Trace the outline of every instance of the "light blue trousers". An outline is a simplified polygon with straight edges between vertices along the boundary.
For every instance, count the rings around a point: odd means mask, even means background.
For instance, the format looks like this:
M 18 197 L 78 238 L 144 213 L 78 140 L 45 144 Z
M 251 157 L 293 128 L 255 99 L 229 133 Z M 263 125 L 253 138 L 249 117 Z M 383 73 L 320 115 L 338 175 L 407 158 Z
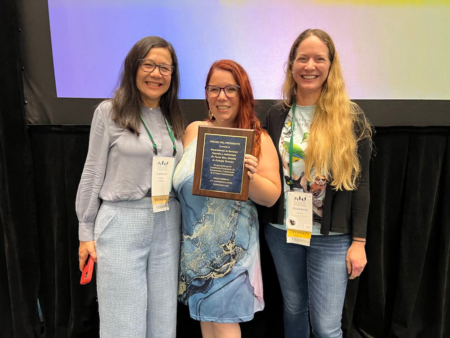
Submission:
M 153 213 L 151 198 L 145 198 L 136 201 L 102 202 L 95 224 L 95 242 L 98 259 L 97 270 L 97 284 L 100 318 L 100 338 L 174 338 L 176 334 L 177 292 L 180 248 L 181 214 L 179 202 L 171 198 L 169 202 L 169 211 Z

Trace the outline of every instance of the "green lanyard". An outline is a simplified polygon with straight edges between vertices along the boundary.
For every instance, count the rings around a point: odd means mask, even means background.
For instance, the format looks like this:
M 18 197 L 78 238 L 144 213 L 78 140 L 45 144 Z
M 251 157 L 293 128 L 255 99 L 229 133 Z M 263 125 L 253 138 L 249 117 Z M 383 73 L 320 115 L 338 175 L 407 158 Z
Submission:
M 176 143 L 174 135 L 170 126 L 167 121 L 168 120 L 164 118 L 167 129 L 170 137 L 173 143 L 173 155 L 171 156 L 175 156 L 177 153 L 176 147 Z M 141 119 L 147 132 L 150 139 L 153 145 L 153 151 L 155 155 L 158 155 L 157 146 L 150 132 L 142 115 L 141 114 Z
M 293 140 L 294 135 L 294 131 L 295 127 L 294 128 L 295 121 L 296 101 L 294 97 L 292 108 L 291 129 L 290 145 L 289 146 L 289 180 L 287 184 L 289 185 L 291 191 L 292 190 L 294 189 L 294 183 L 292 179 L 292 174 L 293 156 L 294 138 Z M 310 182 L 308 180 L 307 184 L 308 188 L 310 186 Z
M 292 179 L 292 173 L 293 157 L 292 153 L 293 155 L 294 138 L 293 140 L 295 126 L 294 128 L 295 120 L 296 102 L 295 98 L 294 98 L 292 106 L 291 131 L 291 135 L 289 149 L 289 180 L 288 185 L 290 186 L 290 190 L 294 190 L 294 183 Z

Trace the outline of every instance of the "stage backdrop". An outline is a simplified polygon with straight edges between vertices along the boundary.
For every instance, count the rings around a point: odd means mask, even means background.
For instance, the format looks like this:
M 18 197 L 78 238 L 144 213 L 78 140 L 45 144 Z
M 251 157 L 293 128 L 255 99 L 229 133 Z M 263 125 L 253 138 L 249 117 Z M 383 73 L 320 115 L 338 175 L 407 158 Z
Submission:
M 21 45 L 27 119 L 29 124 L 89 124 L 96 105 L 104 98 L 111 97 L 116 87 L 124 58 L 134 43 L 145 36 L 158 35 L 173 43 L 179 57 L 181 78 L 180 96 L 183 100 L 185 114 L 190 121 L 204 118 L 204 81 L 210 65 L 217 59 L 230 58 L 242 64 L 249 74 L 259 103 L 257 110 L 263 116 L 274 99 L 281 98 L 281 86 L 290 46 L 300 32 L 308 28 L 320 28 L 330 33 L 339 52 L 350 97 L 358 102 L 376 126 L 406 125 L 425 126 L 450 125 L 450 14 L 450 0 L 279 0 L 275 1 L 263 0 L 163 0 L 37 0 L 31 1 L 19 0 L 22 29 Z
M 95 0 L 49 0 L 49 12 L 57 96 L 77 98 L 102 98 L 111 96 L 125 55 L 137 40 L 149 35 L 161 36 L 173 44 L 179 57 L 182 85 L 180 94 L 183 99 L 204 99 L 204 81 L 210 66 L 215 60 L 226 58 L 238 61 L 248 72 L 253 83 L 256 99 L 278 99 L 283 78 L 283 71 L 292 42 L 305 28 L 320 28 L 330 33 L 339 51 L 350 96 L 354 99 L 450 99 L 449 81 L 450 67 L 450 29 L 446 20 L 450 12 L 449 1 L 402 1 L 282 0 L 274 1 L 262 0 L 173 0 L 167 1 L 117 0 L 113 1 Z

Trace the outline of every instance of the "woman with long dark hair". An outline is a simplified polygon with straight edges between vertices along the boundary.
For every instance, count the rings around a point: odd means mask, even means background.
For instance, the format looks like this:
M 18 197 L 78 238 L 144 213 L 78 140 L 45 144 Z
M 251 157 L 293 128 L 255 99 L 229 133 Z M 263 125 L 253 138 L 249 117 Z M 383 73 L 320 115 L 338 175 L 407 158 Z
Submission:
M 201 322 L 203 338 L 240 338 L 240 328 L 238 323 L 251 320 L 256 312 L 264 308 L 258 239 L 259 229 L 255 203 L 270 206 L 277 200 L 280 194 L 280 185 L 277 156 L 275 148 L 267 133 L 263 131 L 254 110 L 254 101 L 252 89 L 246 72 L 239 64 L 230 60 L 219 60 L 212 65 L 207 77 L 205 90 L 209 116 L 208 120 L 195 122 L 189 125 L 183 137 L 184 155 L 174 174 L 174 186 L 181 205 L 183 218 L 182 227 L 182 240 L 179 294 L 181 301 L 189 305 L 191 317 Z M 249 200 L 244 202 L 197 196 L 192 195 L 193 179 L 198 131 L 199 125 L 221 127 L 251 129 L 255 129 L 255 146 L 253 155 L 246 155 L 245 162 L 250 180 L 249 193 Z
M 360 276 L 367 262 L 364 249 L 369 205 L 369 162 L 371 154 L 371 128 L 361 109 L 348 98 L 338 56 L 332 38 L 324 31 L 317 29 L 307 29 L 295 40 L 289 53 L 285 80 L 283 88 L 284 99 L 267 113 L 266 127 L 278 150 L 280 165 L 279 175 L 284 182 L 284 193 L 272 208 L 259 208 L 260 223 L 265 223 L 265 236 L 274 260 L 284 300 L 284 325 L 287 338 L 309 338 L 309 318 L 315 337 L 342 337 L 341 320 L 347 281 Z
M 171 44 L 159 37 L 149 36 L 138 41 L 129 52 L 124 63 L 120 86 L 115 93 L 113 99 L 102 102 L 95 111 L 91 127 L 89 150 L 78 191 L 76 205 L 79 222 L 79 264 L 82 271 L 89 254 L 97 263 L 97 284 L 100 318 L 100 334 L 101 338 L 175 337 L 177 300 L 177 280 L 179 261 L 181 213 L 179 204 L 170 188 L 171 182 L 154 179 L 155 174 L 163 172 L 168 168 L 167 176 L 172 177 L 173 169 L 182 157 L 183 149 L 180 139 L 184 130 L 184 122 L 178 102 L 179 74 L 177 57 Z

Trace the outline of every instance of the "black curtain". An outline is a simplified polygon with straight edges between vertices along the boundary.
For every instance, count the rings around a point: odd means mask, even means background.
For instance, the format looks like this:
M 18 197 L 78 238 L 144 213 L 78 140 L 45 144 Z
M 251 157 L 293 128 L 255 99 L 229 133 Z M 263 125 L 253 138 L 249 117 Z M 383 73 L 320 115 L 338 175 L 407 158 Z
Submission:
M 44 320 L 44 337 L 48 338 L 59 337 L 98 337 L 99 328 L 98 323 L 98 313 L 96 301 L 95 276 L 93 282 L 85 286 L 79 284 L 81 274 L 78 268 L 78 221 L 74 211 L 76 193 L 87 152 L 89 127 L 71 127 L 31 126 L 30 134 L 35 180 L 37 229 L 40 246 L 39 251 L 41 263 L 41 279 L 39 297 Z
M 20 29 L 18 23 L 16 3 L 10 0 L 2 1 L 0 13 L 0 193 L 0 338 L 21 337 L 38 337 L 40 332 L 40 324 L 37 305 L 37 299 L 39 284 L 39 260 L 34 197 L 33 174 L 29 139 L 24 116 L 21 74 L 22 69 L 18 44 Z
M 450 222 L 450 128 L 397 128 L 380 128 L 375 140 L 377 155 L 371 167 L 371 202 L 368 233 L 367 252 L 369 263 L 360 281 L 349 337 L 450 337 Z
M 450 304 L 449 286 L 450 274 L 450 155 L 450 127 L 411 128 L 379 128 L 374 138 L 376 155 L 371 162 L 371 203 L 367 246 L 368 264 L 361 278 L 349 283 L 343 318 L 343 326 L 347 337 L 450 337 L 450 323 L 445 319 L 449 317 Z M 98 319 L 95 296 L 95 285 L 79 286 L 80 273 L 77 269 L 77 222 L 74 209 L 75 195 L 87 151 L 89 127 L 51 126 L 30 126 L 30 130 L 36 187 L 36 207 L 41 259 L 41 300 L 44 313 L 46 337 L 81 337 L 82 331 L 93 338 L 98 336 Z M 252 321 L 243 325 L 243 337 L 283 337 L 281 296 L 272 260 L 263 238 L 261 244 L 266 304 L 266 309 Z M 189 319 L 186 307 L 180 305 L 178 320 L 178 337 L 200 337 L 198 323 Z

